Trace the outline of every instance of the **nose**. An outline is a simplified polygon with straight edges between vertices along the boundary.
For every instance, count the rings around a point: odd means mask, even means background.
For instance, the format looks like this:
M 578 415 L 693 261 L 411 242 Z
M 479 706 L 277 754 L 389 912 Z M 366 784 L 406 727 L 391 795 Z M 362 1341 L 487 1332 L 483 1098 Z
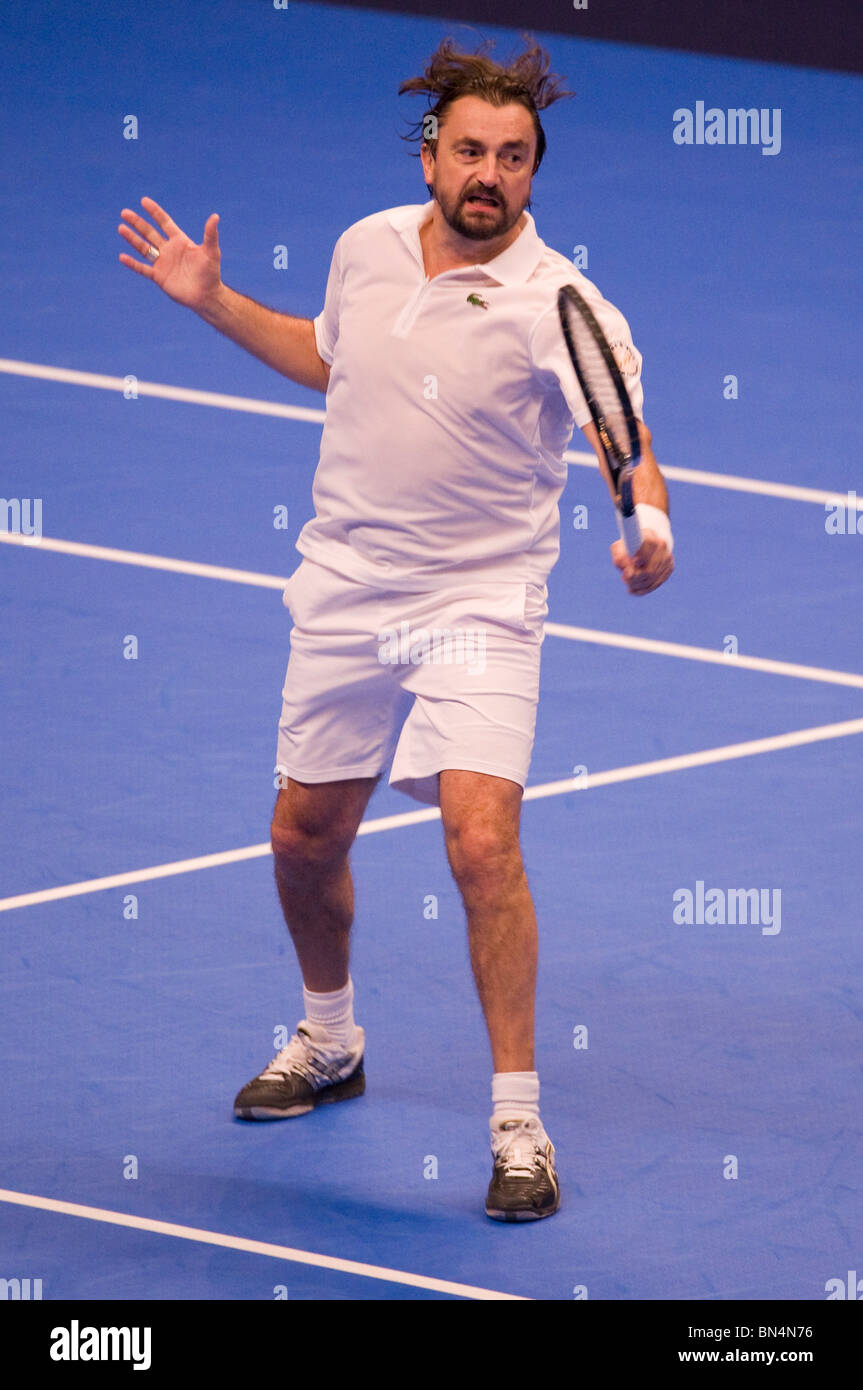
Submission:
M 496 157 L 493 152 L 489 151 L 482 162 L 477 172 L 478 181 L 482 183 L 489 188 L 493 188 L 497 180 L 497 164 Z

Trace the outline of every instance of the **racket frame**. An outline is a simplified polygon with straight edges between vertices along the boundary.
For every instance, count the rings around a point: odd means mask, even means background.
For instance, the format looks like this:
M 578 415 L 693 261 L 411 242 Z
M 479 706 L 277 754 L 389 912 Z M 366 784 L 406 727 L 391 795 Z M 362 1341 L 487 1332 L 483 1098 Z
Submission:
M 610 346 L 592 310 L 573 284 L 560 287 L 557 300 L 558 313 L 567 349 L 581 389 L 596 429 L 614 487 L 621 537 L 629 554 L 633 555 L 641 545 L 642 536 L 633 496 L 633 475 L 641 459 L 641 441 L 630 399 Z M 573 339 L 568 318 L 570 307 L 579 314 L 589 330 L 602 357 L 618 398 L 629 439 L 629 451 L 622 450 L 611 435 L 605 416 L 584 373 Z

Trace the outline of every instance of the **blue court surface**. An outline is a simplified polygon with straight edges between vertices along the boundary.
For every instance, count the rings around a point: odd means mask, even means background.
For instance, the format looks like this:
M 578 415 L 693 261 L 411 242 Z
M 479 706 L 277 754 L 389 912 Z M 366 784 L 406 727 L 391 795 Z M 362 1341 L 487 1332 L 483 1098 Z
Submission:
M 544 114 L 548 146 L 531 207 L 543 240 L 570 257 L 587 247 L 585 272 L 626 315 L 644 359 L 645 416 L 669 484 L 677 573 L 646 599 L 628 595 L 607 554 L 616 533 L 606 490 L 578 431 L 561 506 L 561 556 L 551 576 L 536 747 L 522 815 L 522 845 L 541 930 L 536 1045 L 543 1121 L 556 1147 L 563 1205 L 552 1220 L 507 1227 L 485 1217 L 492 1058 L 469 967 L 463 906 L 447 865 L 439 816 L 381 783 L 354 848 L 356 1017 L 367 1033 L 365 1097 L 278 1125 L 234 1122 L 232 1098 L 303 1015 L 298 966 L 277 903 L 268 848 L 276 732 L 290 623 L 279 588 L 300 562 L 293 542 L 308 517 L 325 398 L 278 376 L 120 264 L 119 210 L 152 195 L 195 240 L 218 210 L 225 282 L 273 307 L 308 318 L 320 312 L 333 244 L 345 227 L 376 209 L 427 201 L 420 167 L 398 135 L 426 108 L 396 91 L 449 32 L 466 47 L 493 36 L 500 59 L 521 48 L 518 33 L 317 5 L 187 4 L 109 7 L 38 2 L 7 13 L 3 237 L 2 489 L 8 507 L 0 551 L 3 755 L 0 913 L 4 1124 L 0 1141 L 0 1277 L 41 1280 L 44 1299 L 266 1299 L 813 1300 L 861 1264 L 861 752 L 863 745 L 862 517 L 857 534 L 860 439 L 857 394 L 860 80 L 848 76 L 536 34 L 578 95 Z M 781 111 L 781 149 L 674 143 L 672 113 L 697 104 Z M 703 901 L 731 906 L 737 889 L 753 889 L 745 922 L 718 922 Z M 42 540 L 22 534 L 39 500 Z M 688 891 L 696 921 L 674 920 Z

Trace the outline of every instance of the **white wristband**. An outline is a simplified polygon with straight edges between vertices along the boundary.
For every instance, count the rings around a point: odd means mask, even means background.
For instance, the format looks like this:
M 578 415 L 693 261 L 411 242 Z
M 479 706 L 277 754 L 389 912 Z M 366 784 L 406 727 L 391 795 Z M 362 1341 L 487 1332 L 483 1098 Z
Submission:
M 642 532 L 646 529 L 651 530 L 667 543 L 669 551 L 673 552 L 673 537 L 668 515 L 661 509 L 650 504 L 642 503 L 637 503 L 635 509 Z M 623 540 L 622 518 L 618 510 L 617 518 L 620 535 Z

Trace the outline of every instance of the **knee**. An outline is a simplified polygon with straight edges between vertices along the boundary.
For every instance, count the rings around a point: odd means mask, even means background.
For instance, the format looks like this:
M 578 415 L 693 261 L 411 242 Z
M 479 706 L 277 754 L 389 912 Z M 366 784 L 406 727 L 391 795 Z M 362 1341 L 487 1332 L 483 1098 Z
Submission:
M 501 884 L 522 873 L 521 852 L 517 837 L 483 826 L 472 826 L 449 832 L 446 838 L 447 851 L 454 876 L 460 887 L 467 885 Z
M 274 818 L 271 825 L 270 840 L 277 868 L 282 874 L 333 870 L 346 860 L 350 844 L 336 833 L 307 830 L 297 824 Z

